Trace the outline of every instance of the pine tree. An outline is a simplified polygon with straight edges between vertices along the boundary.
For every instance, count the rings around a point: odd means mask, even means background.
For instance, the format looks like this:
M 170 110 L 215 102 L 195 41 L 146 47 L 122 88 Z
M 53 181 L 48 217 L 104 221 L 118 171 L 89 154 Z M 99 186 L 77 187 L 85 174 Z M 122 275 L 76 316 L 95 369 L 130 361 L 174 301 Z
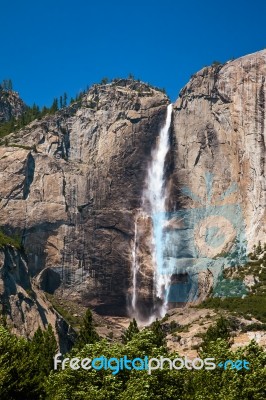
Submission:
M 79 348 L 81 348 L 86 344 L 92 344 L 99 340 L 99 336 L 96 331 L 93 322 L 92 314 L 90 309 L 87 309 L 79 332 L 77 344 Z
M 58 100 L 59 99 L 55 98 L 50 109 L 50 112 L 53 113 L 57 112 L 58 110 Z
M 165 332 L 163 331 L 162 326 L 159 320 L 157 318 L 156 321 L 151 325 L 151 329 L 154 334 L 155 334 L 156 338 L 156 346 L 159 347 L 164 346 L 166 342 L 165 338 L 166 336 Z
M 41 117 L 46 115 L 47 113 L 48 115 L 49 110 L 50 109 L 45 106 L 44 105 L 41 111 Z
M 47 377 L 53 368 L 53 357 L 56 351 L 57 346 L 51 325 L 49 325 L 47 331 L 42 331 L 39 327 L 34 335 L 32 341 L 28 341 L 23 338 L 16 337 L 1 326 L 0 327 L 0 387 L 1 399 L 22 399 L 33 400 L 46 398 L 45 393 L 45 386 Z
M 63 96 L 63 107 L 66 107 L 67 105 L 67 93 L 65 92 Z
M 109 82 L 109 78 L 108 77 L 104 77 L 104 79 L 103 77 L 100 83 L 104 85 L 108 83 Z
M 44 375 L 48 375 L 50 371 L 53 367 L 53 357 L 55 353 L 57 348 L 57 344 L 55 336 L 51 325 L 49 324 L 46 330 L 42 331 L 39 326 L 34 335 L 31 343 L 31 347 L 32 357 L 37 357 L 39 366 L 40 365 Z
M 122 336 L 122 342 L 125 344 L 131 340 L 135 334 L 139 332 L 139 329 L 136 321 L 134 317 L 133 319 L 130 323 L 129 326 L 125 332 Z
M 260 242 L 259 240 L 258 245 L 256 249 L 256 254 L 259 255 L 263 252 L 262 251 L 261 240 Z
M 203 337 L 202 349 L 205 350 L 207 349 L 211 342 L 215 342 L 218 338 L 221 338 L 227 341 L 229 340 L 230 336 L 230 325 L 228 320 L 222 316 L 217 320 L 215 325 L 209 327 Z

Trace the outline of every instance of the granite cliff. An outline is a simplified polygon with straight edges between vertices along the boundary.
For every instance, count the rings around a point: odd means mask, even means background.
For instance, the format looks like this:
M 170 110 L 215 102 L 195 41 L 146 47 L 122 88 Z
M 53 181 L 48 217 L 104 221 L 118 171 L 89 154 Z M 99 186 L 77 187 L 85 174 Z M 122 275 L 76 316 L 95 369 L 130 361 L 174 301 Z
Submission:
M 91 306 L 100 313 L 122 315 L 126 313 L 132 284 L 132 249 L 135 232 L 135 219 L 142 209 L 142 195 L 152 150 L 164 121 L 169 100 L 166 95 L 148 85 L 131 80 L 120 80 L 106 85 L 95 85 L 82 97 L 81 101 L 32 123 L 25 128 L 8 136 L 9 146 L 0 146 L 0 192 L 1 226 L 8 235 L 21 234 L 27 265 L 27 273 L 40 289 Z M 212 65 L 195 74 L 181 92 L 178 100 L 174 103 L 170 136 L 171 146 L 166 161 L 165 175 L 168 193 L 167 209 L 174 217 L 168 221 L 169 232 L 176 229 L 182 238 L 177 262 L 195 258 L 195 248 L 201 249 L 201 256 L 212 258 L 230 249 L 237 236 L 233 229 L 239 224 L 244 227 L 248 249 L 259 240 L 265 241 L 265 100 L 266 50 L 220 65 Z M 138 250 L 139 270 L 139 301 L 150 307 L 152 296 L 152 278 L 153 272 L 150 246 L 150 219 L 139 223 L 141 245 Z M 206 245 L 206 230 L 210 228 L 213 216 L 218 217 L 218 224 L 228 239 L 214 249 L 210 244 Z M 198 271 L 199 299 L 206 297 L 215 277 L 207 268 Z M 195 207 L 202 211 L 194 217 L 193 228 L 183 225 L 176 212 L 181 209 L 187 212 Z M 192 233 L 196 245 L 191 249 L 190 240 Z M 229 224 L 223 219 L 229 211 Z M 176 274 L 176 281 L 182 278 L 182 274 Z M 197 217 L 204 214 L 206 222 Z M 170 255 L 174 260 L 176 253 Z
M 215 65 L 204 68 L 193 76 L 189 83 L 182 90 L 179 98 L 174 105 L 173 127 L 175 134 L 175 145 L 174 155 L 175 171 L 172 177 L 173 193 L 178 185 L 189 186 L 192 192 L 203 198 L 206 194 L 205 183 L 203 175 L 206 170 L 213 173 L 213 203 L 233 184 L 238 185 L 231 199 L 241 205 L 245 221 L 247 239 L 249 248 L 259 240 L 265 241 L 265 216 L 266 194 L 265 167 L 266 145 L 266 116 L 265 109 L 266 83 L 266 51 L 264 50 L 229 62 L 224 65 Z M 178 200 L 184 202 L 183 198 Z
M 190 220 L 187 224 L 173 217 L 173 223 L 182 240 L 175 251 L 179 256 L 179 267 L 184 265 L 183 272 L 188 272 L 191 266 L 191 275 L 196 273 L 196 295 L 192 298 L 198 302 L 207 296 L 222 269 L 245 262 L 243 255 L 251 251 L 253 246 L 260 241 L 264 244 L 266 237 L 266 186 L 265 173 L 266 139 L 265 116 L 266 74 L 266 51 L 264 50 L 223 64 L 217 64 L 204 68 L 193 76 L 187 85 L 181 90 L 179 98 L 173 105 L 173 136 L 171 150 L 173 170 L 169 175 L 169 202 L 168 206 L 170 211 L 184 209 L 179 215 Z M 238 251 L 238 257 L 234 256 Z
M 134 233 L 134 211 L 141 206 L 142 181 L 144 181 L 151 148 L 155 142 L 158 131 L 165 118 L 166 107 L 169 101 L 163 93 L 147 85 L 129 80 L 121 80 L 112 84 L 92 87 L 79 104 L 76 103 L 53 116 L 48 116 L 40 121 L 35 121 L 19 132 L 9 135 L 9 147 L 0 147 L 1 171 L 1 224 L 9 235 L 16 233 L 22 235 L 30 276 L 35 277 L 40 288 L 50 293 L 60 290 L 60 295 L 72 298 L 94 306 L 96 310 L 115 314 L 125 313 L 127 294 L 131 278 L 131 244 Z

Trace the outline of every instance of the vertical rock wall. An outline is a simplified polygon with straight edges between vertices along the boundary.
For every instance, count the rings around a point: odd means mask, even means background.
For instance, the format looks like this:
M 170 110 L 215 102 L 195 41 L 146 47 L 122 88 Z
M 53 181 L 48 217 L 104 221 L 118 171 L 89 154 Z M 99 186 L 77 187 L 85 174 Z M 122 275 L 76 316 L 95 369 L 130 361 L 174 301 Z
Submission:
M 1 179 L 0 197 L 1 223 L 9 234 L 16 231 L 22 234 L 31 276 L 38 276 L 37 280 L 41 288 L 51 293 L 58 292 L 63 296 L 94 306 L 97 311 L 117 314 L 126 312 L 128 290 L 131 284 L 132 243 L 134 238 L 134 216 L 141 203 L 141 196 L 151 149 L 154 144 L 161 125 L 164 121 L 168 99 L 163 93 L 145 84 L 128 80 L 121 80 L 112 84 L 93 87 L 83 98 L 80 104 L 75 104 L 53 116 L 48 116 L 40 121 L 35 121 L 18 133 L 9 136 L 9 147 L 0 147 Z M 12 147 L 13 143 L 24 148 Z M 37 151 L 27 150 L 32 146 Z

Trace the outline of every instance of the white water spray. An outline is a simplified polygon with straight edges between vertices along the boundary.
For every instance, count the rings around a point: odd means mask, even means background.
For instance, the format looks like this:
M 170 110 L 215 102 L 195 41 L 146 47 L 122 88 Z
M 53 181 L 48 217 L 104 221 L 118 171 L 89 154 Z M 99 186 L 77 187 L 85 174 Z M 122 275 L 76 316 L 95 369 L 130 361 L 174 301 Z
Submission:
M 166 156 L 169 150 L 169 132 L 171 123 L 172 105 L 167 106 L 167 112 L 165 124 L 160 131 L 156 147 L 152 152 L 152 159 L 148 169 L 146 183 L 146 187 L 143 193 L 142 200 L 143 211 L 137 214 L 135 219 L 134 238 L 132 246 L 132 285 L 131 308 L 132 313 L 138 320 L 141 313 L 138 312 L 138 284 L 137 280 L 139 269 L 138 254 L 138 221 L 143 225 L 143 219 L 145 220 L 150 217 L 152 220 L 152 241 L 151 246 L 154 269 L 153 280 L 153 285 L 155 289 L 155 296 L 161 300 L 162 304 L 159 311 L 157 309 L 157 315 L 151 315 L 147 322 L 151 323 L 158 315 L 158 311 L 161 317 L 165 315 L 167 308 L 167 290 L 169 286 L 171 277 L 165 272 L 164 257 L 164 239 L 163 234 L 166 215 L 166 201 L 167 197 L 165 181 L 164 177 L 165 163 Z
M 143 200 L 144 208 L 147 203 L 149 204 L 149 212 L 152 218 L 153 224 L 153 258 L 155 267 L 154 276 L 154 285 L 156 289 L 156 297 L 158 297 L 162 300 L 163 305 L 160 311 L 161 316 L 165 314 L 167 305 L 167 289 L 169 285 L 170 277 L 165 268 L 163 255 L 164 251 L 164 240 L 163 235 L 166 213 L 166 202 L 167 196 L 164 177 L 165 163 L 166 156 L 169 150 L 169 132 L 171 123 L 172 105 L 170 104 L 167 109 L 166 121 L 160 132 L 156 148 L 152 153 L 152 160 L 148 172 L 146 189 L 143 194 Z

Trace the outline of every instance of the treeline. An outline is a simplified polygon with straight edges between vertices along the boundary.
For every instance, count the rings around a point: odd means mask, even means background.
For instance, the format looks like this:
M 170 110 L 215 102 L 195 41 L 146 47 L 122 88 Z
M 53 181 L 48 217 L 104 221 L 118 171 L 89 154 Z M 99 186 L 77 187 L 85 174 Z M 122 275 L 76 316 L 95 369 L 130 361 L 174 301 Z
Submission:
M 56 340 L 51 326 L 49 325 L 47 330 L 43 332 L 39 327 L 34 335 L 33 339 L 29 341 L 21 337 L 17 337 L 9 332 L 4 323 L 0 326 L 0 396 L 1 400 L 21 400 L 25 399 L 32 400 L 43 399 L 45 395 L 45 387 L 44 383 L 53 367 L 53 356 L 56 352 L 57 346 Z
M 0 229 L 0 249 L 4 248 L 6 246 L 12 246 L 16 248 L 16 249 L 20 249 L 22 248 L 21 239 L 18 235 L 13 235 L 13 237 L 7 235 L 3 232 L 1 228 Z
M 65 92 L 64 95 L 54 99 L 50 107 L 45 106 L 41 108 L 34 103 L 33 106 L 26 106 L 25 110 L 22 115 L 18 118 L 13 117 L 7 122 L 0 124 L 0 138 L 5 136 L 11 133 L 19 130 L 27 125 L 36 119 L 40 119 L 47 115 L 53 115 L 59 110 L 68 106 L 68 97 Z M 78 94 L 75 99 L 71 98 L 71 103 L 80 100 L 80 94 Z
M 107 77 L 103 77 L 100 82 L 100 84 L 105 85 L 111 83 L 117 83 L 121 80 L 126 79 L 136 81 L 141 84 L 141 80 L 140 79 L 135 77 L 133 74 L 129 73 L 127 78 L 118 77 L 114 78 L 111 79 Z M 152 88 L 165 94 L 166 94 L 166 92 L 165 88 L 160 88 L 151 84 L 147 82 L 145 83 Z
M 162 369 L 153 370 L 150 376 L 146 370 L 133 370 L 123 369 L 114 375 L 110 369 L 93 370 L 71 369 L 68 362 L 65 369 L 53 370 L 53 355 L 57 352 L 55 340 L 50 326 L 46 332 L 37 331 L 32 340 L 28 342 L 22 338 L 18 338 L 8 332 L 6 328 L 0 326 L 0 388 L 1 400 L 25 399 L 30 400 L 46 399 L 51 400 L 64 400 L 68 399 L 93 400 L 97 399 L 108 400 L 137 400 L 141 399 L 150 400 L 158 399 L 171 400 L 175 399 L 190 400 L 198 399 L 219 400 L 229 399 L 234 400 L 264 400 L 266 396 L 265 390 L 266 372 L 265 368 L 266 360 L 264 351 L 253 341 L 248 345 L 233 352 L 230 347 L 232 340 L 230 322 L 221 317 L 214 326 L 210 327 L 203 336 L 203 342 L 199 351 L 199 358 L 215 358 L 215 364 L 223 363 L 227 360 L 247 360 L 250 368 L 239 370 L 235 369 L 218 367 L 213 370 L 197 369 L 169 369 L 167 361 Z M 169 351 L 166 345 L 166 334 L 160 322 L 156 321 L 149 327 L 139 330 L 135 321 L 131 322 L 129 327 L 122 337 L 122 343 L 112 343 L 98 336 L 93 325 L 91 313 L 88 309 L 85 316 L 78 340 L 69 354 L 65 354 L 64 358 L 92 358 L 101 357 L 120 359 L 126 355 L 129 359 L 149 357 L 159 358 L 163 357 L 173 360 L 180 357 L 177 353 Z
M 52 115 L 61 109 L 66 107 L 70 104 L 75 102 L 80 103 L 83 96 L 89 89 L 89 85 L 85 90 L 79 92 L 75 97 L 71 97 L 69 102 L 67 92 L 58 98 L 54 99 L 52 104 L 49 108 L 45 106 L 41 108 L 34 103 L 33 106 L 26 106 L 25 110 L 22 115 L 18 118 L 13 117 L 8 121 L 0 124 L 0 138 L 2 138 L 13 132 L 15 132 L 26 126 L 30 123 L 36 119 L 40 119 L 47 115 Z M 13 90 L 13 84 L 11 79 L 4 79 L 0 85 L 0 90 L 8 92 Z M 110 79 L 107 77 L 103 77 L 99 84 L 105 85 L 109 83 L 116 83 L 125 78 L 118 78 Z M 166 93 L 164 88 L 159 88 L 148 83 L 147 84 L 156 90 Z M 135 78 L 132 74 L 129 74 L 127 79 L 132 80 L 136 80 L 137 82 L 141 82 L 140 80 Z
M 13 117 L 7 122 L 0 123 L 0 139 L 11 133 L 17 131 L 26 126 L 30 123 L 36 119 L 40 120 L 42 118 L 47 115 L 52 115 L 61 109 L 62 109 L 75 102 L 79 102 L 86 92 L 85 90 L 78 93 L 75 97 L 71 97 L 69 102 L 68 100 L 68 96 L 66 92 L 58 98 L 54 98 L 54 99 L 50 107 L 45 106 L 41 108 L 34 103 L 33 106 L 26 106 L 24 111 L 22 115 L 18 118 Z M 13 91 L 13 83 L 11 79 L 4 79 L 0 84 L 0 91 L 5 92 Z

